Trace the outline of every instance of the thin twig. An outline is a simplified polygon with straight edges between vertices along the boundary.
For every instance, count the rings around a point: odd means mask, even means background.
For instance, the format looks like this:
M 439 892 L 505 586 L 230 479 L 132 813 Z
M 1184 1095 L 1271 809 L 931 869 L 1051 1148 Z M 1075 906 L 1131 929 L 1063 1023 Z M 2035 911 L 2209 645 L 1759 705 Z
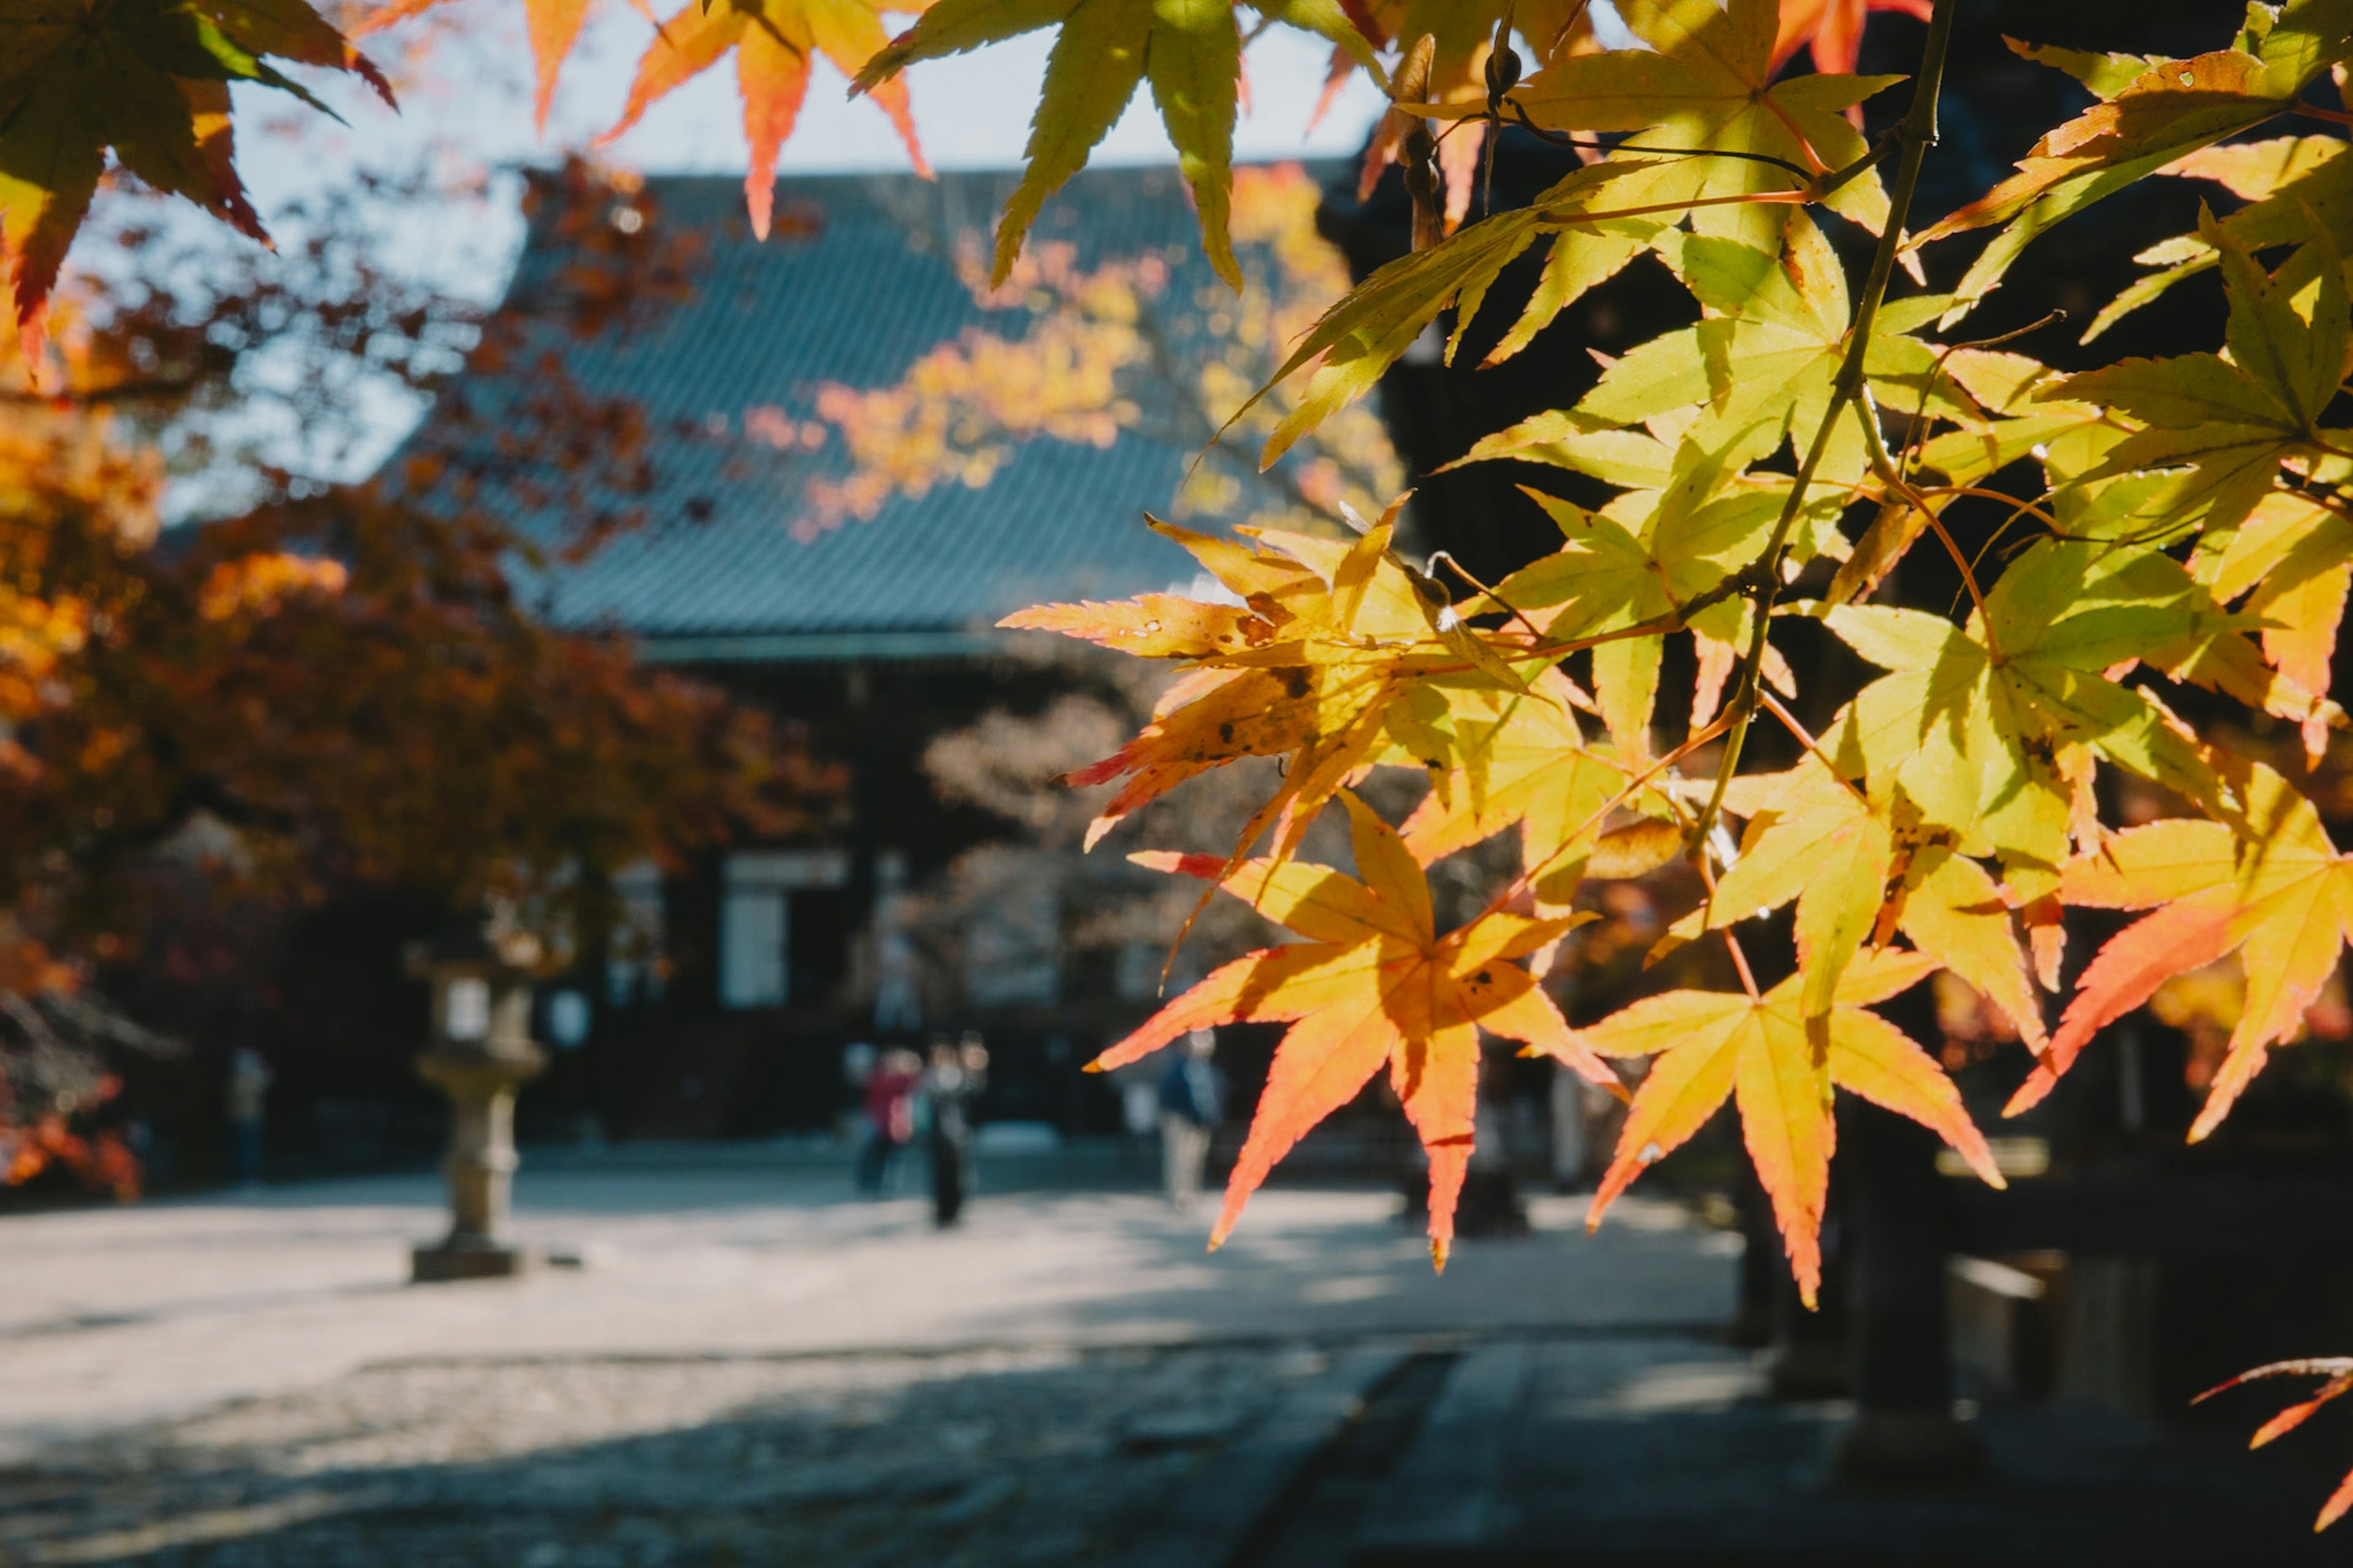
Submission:
M 1747 728 L 1756 710 L 1773 605 L 1780 585 L 1780 569 L 1794 525 L 1837 425 L 1862 395 L 1877 313 L 1893 277 L 1904 239 L 1904 229 L 1927 150 L 1937 137 L 1937 105 L 1957 0 L 1935 0 L 1917 85 L 1898 134 L 1901 152 L 1888 214 L 1856 309 L 1847 353 L 1834 383 L 1829 406 L 1788 494 L 1763 558 L 1768 569 L 1755 602 L 1750 640 L 1729 712 L 1732 721 L 1710 800 L 1694 823 L 1687 843 L 1693 854 L 1703 845 L 1738 764 Z

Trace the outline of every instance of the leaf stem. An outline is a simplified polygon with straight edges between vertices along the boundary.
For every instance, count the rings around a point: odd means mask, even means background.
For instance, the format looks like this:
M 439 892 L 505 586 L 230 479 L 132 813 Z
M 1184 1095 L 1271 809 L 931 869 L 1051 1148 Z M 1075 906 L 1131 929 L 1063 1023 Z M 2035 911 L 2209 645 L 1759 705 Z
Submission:
M 1728 952 L 1745 993 L 1752 1003 L 1761 1001 L 1761 993 L 1746 955 L 1729 924 L 1715 928 Z M 1704 855 L 1696 864 L 1708 901 L 1712 905 L 1717 890 L 1716 879 L 1705 858 Z
M 1926 503 L 1926 497 L 1905 479 L 1888 453 L 1876 425 L 1876 412 L 1866 399 L 1859 416 L 1868 454 L 1876 475 L 1893 492 L 1920 511 L 1959 570 L 1964 585 L 1982 624 L 1989 656 L 1999 661 L 2000 655 L 1984 598 L 1969 561 L 1945 526 L 1938 512 Z
M 1847 350 L 1820 426 L 1802 462 L 1762 559 L 1767 568 L 1756 595 L 1751 634 L 1730 711 L 1732 717 L 1714 788 L 1687 840 L 1688 853 L 1699 854 L 1738 765 L 1747 729 L 1757 709 L 1768 629 L 1790 534 L 1836 426 L 1862 393 L 1876 317 L 1898 261 L 1906 222 L 1927 150 L 1937 139 L 1937 107 L 1957 0 L 1935 0 L 1915 91 L 1898 134 L 1901 149 L 1889 210 L 1857 305 Z

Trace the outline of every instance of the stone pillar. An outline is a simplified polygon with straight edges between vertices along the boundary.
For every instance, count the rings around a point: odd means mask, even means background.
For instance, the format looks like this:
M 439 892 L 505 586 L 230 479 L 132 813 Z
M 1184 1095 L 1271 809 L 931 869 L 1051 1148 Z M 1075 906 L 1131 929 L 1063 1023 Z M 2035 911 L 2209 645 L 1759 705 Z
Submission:
M 448 1192 L 452 1227 L 442 1242 L 413 1249 L 412 1280 L 418 1283 L 509 1277 L 523 1271 L 529 1256 L 505 1237 L 512 1175 L 519 1163 L 513 1142 L 513 1106 L 519 1088 L 544 1069 L 547 1057 L 529 1037 L 530 986 L 527 971 L 491 953 L 460 945 L 412 957 L 412 967 L 433 980 L 434 1042 L 417 1059 L 418 1075 L 448 1095 L 450 1104 L 448 1149 L 443 1166 Z
M 1839 1107 L 1839 1160 L 1849 1164 L 1851 1263 L 1850 1301 L 1855 1417 L 1837 1446 L 1838 1469 L 1850 1479 L 1898 1485 L 1947 1484 L 1974 1478 L 1985 1468 L 1983 1442 L 1952 1413 L 1950 1333 L 1947 1321 L 1943 1195 L 1936 1164 L 1936 1137 L 1923 1127 L 1879 1108 L 1848 1098 Z

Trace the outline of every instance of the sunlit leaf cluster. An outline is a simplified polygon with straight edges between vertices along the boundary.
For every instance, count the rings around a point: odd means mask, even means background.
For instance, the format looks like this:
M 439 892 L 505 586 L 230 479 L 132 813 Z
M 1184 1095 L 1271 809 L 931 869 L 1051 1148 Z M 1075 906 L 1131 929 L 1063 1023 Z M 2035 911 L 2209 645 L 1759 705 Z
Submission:
M 1480 1028 L 1607 1079 L 1633 1102 L 1593 1214 L 1731 1102 L 1810 1300 L 1840 1089 L 1929 1126 L 1989 1182 L 2001 1178 L 1938 1058 L 1873 1008 L 1938 972 L 1969 989 L 2035 1058 L 2011 1110 L 2042 1099 L 2103 1028 L 2176 977 L 2235 953 L 2248 974 L 2244 1006 L 2191 1136 L 2210 1134 L 2272 1048 L 2298 1037 L 2353 931 L 2353 872 L 2291 776 L 2185 720 L 2185 689 L 2289 727 L 2316 761 L 2344 721 L 2327 678 L 2353 562 L 2353 441 L 2333 423 L 2349 351 L 2341 205 L 2281 199 L 2333 175 L 2338 135 L 2209 148 L 2287 111 L 2353 51 L 2353 7 L 2325 0 L 2263 7 L 2197 60 L 2115 60 L 2028 49 L 2085 80 L 2101 102 L 2039 143 L 2016 177 L 1936 226 L 1906 233 L 1952 17 L 1940 6 L 1900 123 L 1868 143 L 1846 117 L 1899 79 L 1778 75 L 1794 24 L 1766 0 L 1631 0 L 1618 9 L 1644 48 L 1564 47 L 1466 108 L 1407 105 L 1422 119 L 1483 115 L 1606 145 L 1534 203 L 1473 221 L 1377 271 L 1327 312 L 1277 375 L 1288 401 L 1268 458 L 1359 397 L 1426 331 L 1461 339 L 1509 263 L 1541 243 L 1543 275 L 1493 358 L 1518 352 L 1582 291 L 1646 257 L 1690 293 L 1698 321 L 1619 355 L 1577 402 L 1496 433 L 1467 458 L 1546 466 L 1592 506 L 1530 486 L 1561 544 L 1496 584 L 1400 556 L 1388 520 L 1350 543 L 1261 531 L 1242 542 L 1184 537 L 1236 602 L 1051 606 L 1014 617 L 1187 668 L 1137 738 L 1071 782 L 1119 784 L 1095 830 L 1189 777 L 1243 755 L 1283 758 L 1282 784 L 1220 855 L 1149 853 L 1146 863 L 1208 877 L 1304 938 L 1221 970 L 1103 1058 L 1114 1065 L 1209 1021 L 1293 1019 L 1218 1234 L 1283 1148 L 1383 1069 L 1432 1154 L 1432 1239 L 1443 1255 Z M 2015 339 L 1972 342 L 1965 323 L 2037 233 L 2131 181 L 2164 169 L 2221 182 L 2246 205 L 2150 254 L 2149 292 L 2187 270 L 2220 269 L 2230 317 L 2217 348 L 2060 375 Z M 1581 887 L 1689 858 L 1704 889 L 1653 950 L 1723 942 L 1739 989 L 1666 991 L 1565 1034 L 1523 998 L 1578 913 Z M 1426 868 L 1498 834 L 1518 839 L 1521 871 L 1468 926 L 1431 935 Z M 1879 601 L 1906 555 L 1938 551 L 1966 587 L 1950 613 Z M 1392 836 L 1350 792 L 1380 767 L 1423 771 L 1430 793 Z M 1337 800 L 1356 826 L 1355 875 L 1291 860 L 1305 823 Z M 2069 909 L 2143 911 L 2064 984 Z M 1943 514 L 1986 498 L 2010 508 L 1997 548 L 1962 552 Z M 1741 931 L 1785 919 L 1796 961 L 1785 975 L 1757 973 Z M 1829 637 L 1862 673 L 1841 690 L 1801 678 Z M 2165 805 L 2156 820 L 2115 819 L 2113 778 Z M 1850 268 L 1831 241 L 1841 223 L 1879 237 L 1868 266 Z M 1947 263 L 1938 239 L 2005 225 L 1976 259 Z M 1794 764 L 1746 763 L 1754 726 L 1775 728 Z M 1697 666 L 1694 700 L 1662 701 L 1662 671 Z M 1954 291 L 1907 279 L 1925 259 L 1963 277 Z M 1455 952 L 1476 953 L 1481 992 L 1466 996 Z

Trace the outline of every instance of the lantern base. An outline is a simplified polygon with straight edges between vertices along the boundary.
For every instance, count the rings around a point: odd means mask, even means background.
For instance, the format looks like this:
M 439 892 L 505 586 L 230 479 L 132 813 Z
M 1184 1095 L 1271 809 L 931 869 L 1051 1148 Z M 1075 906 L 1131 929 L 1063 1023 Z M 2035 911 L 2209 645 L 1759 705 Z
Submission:
M 412 1249 L 412 1283 L 429 1283 L 512 1278 L 529 1271 L 534 1259 L 524 1248 L 495 1243 L 458 1244 L 448 1242 Z

